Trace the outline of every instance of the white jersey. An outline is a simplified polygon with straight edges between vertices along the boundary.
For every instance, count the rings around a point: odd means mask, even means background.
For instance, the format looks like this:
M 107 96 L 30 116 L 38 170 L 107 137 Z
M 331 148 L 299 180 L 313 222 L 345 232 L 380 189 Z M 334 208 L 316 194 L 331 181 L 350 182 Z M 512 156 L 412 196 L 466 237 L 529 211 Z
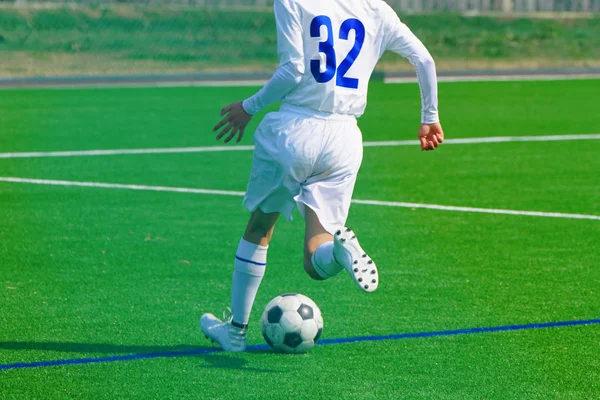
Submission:
M 278 70 L 263 89 L 243 103 L 244 109 L 252 115 L 275 101 L 324 112 L 360 116 L 365 111 L 369 81 L 376 64 L 386 50 L 391 50 L 407 58 L 415 66 L 421 89 L 423 123 L 438 122 L 437 103 L 437 84 L 434 62 L 425 47 L 399 18 L 390 6 L 381 0 L 275 0 L 274 8 L 277 27 L 278 49 L 280 61 Z

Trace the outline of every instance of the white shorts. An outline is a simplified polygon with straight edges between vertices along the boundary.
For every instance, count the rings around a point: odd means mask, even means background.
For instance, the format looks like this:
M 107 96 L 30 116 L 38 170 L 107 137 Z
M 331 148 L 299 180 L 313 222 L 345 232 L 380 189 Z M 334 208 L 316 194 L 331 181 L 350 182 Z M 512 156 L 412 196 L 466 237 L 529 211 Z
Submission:
M 259 125 L 254 135 L 255 148 L 250 177 L 244 201 L 245 206 L 252 212 L 258 208 L 266 213 L 279 212 L 291 221 L 293 208 L 297 206 L 303 217 L 306 206 L 310 207 L 317 215 L 322 226 L 332 234 L 345 225 L 357 175 L 362 159 L 362 136 L 354 117 L 350 116 L 322 113 L 309 109 L 283 104 L 279 112 L 269 113 Z

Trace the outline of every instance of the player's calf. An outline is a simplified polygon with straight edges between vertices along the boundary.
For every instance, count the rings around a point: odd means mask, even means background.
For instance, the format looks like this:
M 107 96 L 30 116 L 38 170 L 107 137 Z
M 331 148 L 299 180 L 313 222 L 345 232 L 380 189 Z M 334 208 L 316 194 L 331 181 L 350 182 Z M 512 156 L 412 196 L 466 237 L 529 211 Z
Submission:
M 316 280 L 325 280 L 337 275 L 344 269 L 335 259 L 333 252 L 333 237 L 322 225 L 316 213 L 309 207 L 305 207 L 305 214 L 306 226 L 304 250 L 304 267 L 309 276 Z
M 311 254 L 305 254 L 304 261 L 304 269 L 306 272 L 312 279 L 317 280 L 323 280 L 328 279 L 318 274 L 320 273 L 318 273 L 315 269 L 315 267 L 313 266 Z
M 264 246 L 268 246 L 273 234 L 275 224 L 279 216 L 279 213 L 264 213 L 261 209 L 256 209 L 252 214 L 249 220 L 243 237 L 246 241 Z

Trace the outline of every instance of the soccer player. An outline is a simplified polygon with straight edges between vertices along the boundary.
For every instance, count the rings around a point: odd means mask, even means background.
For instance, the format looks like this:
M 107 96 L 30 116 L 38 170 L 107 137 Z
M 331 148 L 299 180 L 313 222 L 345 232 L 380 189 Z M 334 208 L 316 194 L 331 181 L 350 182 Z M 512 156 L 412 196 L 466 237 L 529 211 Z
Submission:
M 210 313 L 201 317 L 201 329 L 208 338 L 219 343 L 226 351 L 244 351 L 248 321 L 254 300 L 265 271 L 268 247 L 276 221 L 281 214 L 289 220 L 296 205 L 305 220 L 304 269 L 315 280 L 330 279 L 345 269 L 359 288 L 367 292 L 373 292 L 380 282 L 375 264 L 360 246 L 352 230 L 344 228 L 357 175 L 362 159 L 362 138 L 356 119 L 362 115 L 365 108 L 369 80 L 377 62 L 387 49 L 406 57 L 416 69 L 422 102 L 421 123 L 418 133 L 422 150 L 434 150 L 443 140 L 443 132 L 439 122 L 437 106 L 437 81 L 434 61 L 422 43 L 398 17 L 391 7 L 381 0 L 274 0 L 274 7 L 280 63 L 274 75 L 260 91 L 248 99 L 228 105 L 220 111 L 222 119 L 214 128 L 217 140 L 241 142 L 246 127 L 253 115 L 274 102 L 281 102 L 280 111 L 267 114 L 254 133 L 255 150 L 244 204 L 252 214 L 236 252 L 232 282 L 231 311 L 222 321 Z

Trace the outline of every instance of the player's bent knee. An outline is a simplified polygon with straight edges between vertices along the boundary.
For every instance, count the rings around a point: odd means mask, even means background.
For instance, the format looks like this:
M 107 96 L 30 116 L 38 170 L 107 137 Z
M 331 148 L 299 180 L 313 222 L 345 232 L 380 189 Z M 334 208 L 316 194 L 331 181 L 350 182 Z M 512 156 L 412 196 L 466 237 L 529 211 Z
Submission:
M 304 266 L 304 268 L 307 273 L 312 279 L 317 280 L 324 280 L 324 278 L 319 275 L 315 270 L 313 265 L 312 262 L 311 256 L 309 256 L 305 255 Z

